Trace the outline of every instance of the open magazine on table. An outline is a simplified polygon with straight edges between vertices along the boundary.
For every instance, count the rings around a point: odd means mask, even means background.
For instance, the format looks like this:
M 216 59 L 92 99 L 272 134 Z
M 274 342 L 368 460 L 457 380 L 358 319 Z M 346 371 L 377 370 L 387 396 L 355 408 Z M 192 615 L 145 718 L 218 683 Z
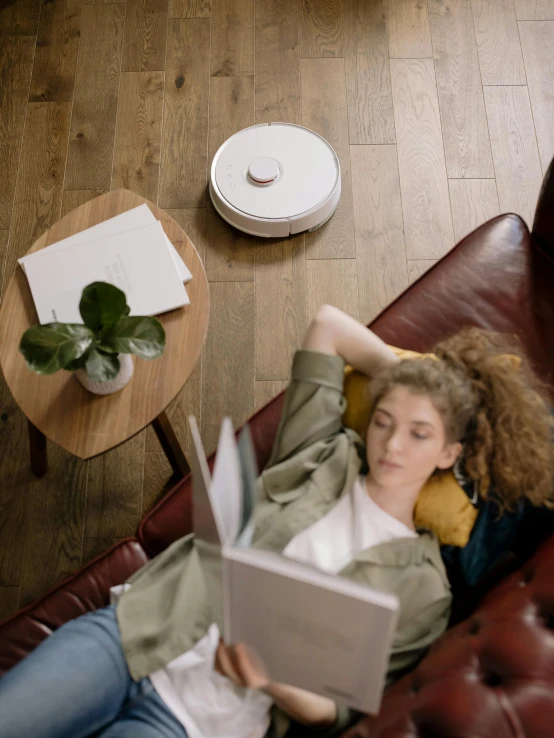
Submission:
M 225 418 L 222 425 L 212 477 L 209 470 L 195 418 L 189 417 L 193 441 L 193 523 L 196 544 L 204 571 L 211 606 L 222 624 L 225 643 L 246 643 L 263 662 L 272 681 L 287 683 L 340 701 L 362 712 L 377 713 L 381 702 L 390 650 L 398 616 L 398 599 L 392 594 L 378 591 L 343 577 L 331 574 L 271 551 L 250 547 L 253 533 L 257 470 L 254 451 L 248 426 L 243 429 L 237 441 L 230 419 Z

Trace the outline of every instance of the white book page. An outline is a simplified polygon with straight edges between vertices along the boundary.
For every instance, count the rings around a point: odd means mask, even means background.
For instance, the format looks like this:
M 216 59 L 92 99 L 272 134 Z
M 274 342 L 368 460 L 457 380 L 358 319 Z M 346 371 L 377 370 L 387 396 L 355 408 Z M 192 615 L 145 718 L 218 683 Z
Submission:
M 189 422 L 193 443 L 191 462 L 191 467 L 193 478 L 193 526 L 195 537 L 209 544 L 221 545 L 225 536 L 221 515 L 216 503 L 211 498 L 210 490 L 211 484 L 211 477 L 195 416 L 189 416 Z
M 382 697 L 390 650 L 397 619 L 398 600 L 392 595 L 378 592 L 343 578 L 326 574 L 298 562 L 288 561 L 282 567 L 278 561 L 280 555 L 260 550 L 224 549 L 224 613 L 225 641 L 231 643 L 244 642 L 253 649 L 263 663 L 273 681 L 287 683 L 335 699 L 364 712 L 377 713 Z
M 154 223 L 156 219 L 146 204 L 139 206 L 100 223 L 33 253 L 17 260 L 26 275 L 26 263 L 47 252 L 51 253 L 76 246 L 127 231 L 136 229 Z M 192 275 L 172 243 L 164 232 L 164 236 L 173 253 L 176 265 L 184 282 L 190 281 Z
M 78 307 L 83 288 L 92 282 L 103 281 L 113 284 L 125 292 L 131 315 L 155 315 L 190 303 L 166 240 L 161 224 L 156 221 L 150 225 L 133 231 L 128 231 L 83 244 L 75 248 L 37 254 L 37 258 L 26 263 L 27 275 L 40 322 L 45 323 L 53 321 L 82 323 Z
M 225 533 L 225 543 L 233 543 L 237 538 L 240 532 L 242 519 L 242 475 L 239 455 L 232 422 L 229 417 L 224 419 L 221 427 L 211 485 L 211 496 L 220 511 Z

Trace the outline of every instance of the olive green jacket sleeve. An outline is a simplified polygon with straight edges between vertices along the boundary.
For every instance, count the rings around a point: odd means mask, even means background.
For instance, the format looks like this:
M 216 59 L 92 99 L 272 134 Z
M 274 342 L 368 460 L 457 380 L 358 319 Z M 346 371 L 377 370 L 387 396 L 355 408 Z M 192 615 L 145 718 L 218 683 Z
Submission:
M 342 416 L 346 407 L 346 402 L 343 392 L 345 363 L 342 357 L 309 350 L 300 350 L 295 353 L 291 375 L 291 380 L 285 394 L 285 402 L 281 420 L 266 469 L 289 459 L 317 442 L 333 436 L 342 430 Z

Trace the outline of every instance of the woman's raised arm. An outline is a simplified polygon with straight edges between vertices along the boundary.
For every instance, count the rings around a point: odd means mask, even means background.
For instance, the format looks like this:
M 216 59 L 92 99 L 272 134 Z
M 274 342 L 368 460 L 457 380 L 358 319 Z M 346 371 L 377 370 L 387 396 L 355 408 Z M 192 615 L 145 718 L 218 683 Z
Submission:
M 353 318 L 332 305 L 323 305 L 316 314 L 310 325 L 303 343 L 302 348 L 329 354 L 342 356 L 345 362 L 364 374 L 373 375 L 381 369 L 400 360 L 377 335 Z

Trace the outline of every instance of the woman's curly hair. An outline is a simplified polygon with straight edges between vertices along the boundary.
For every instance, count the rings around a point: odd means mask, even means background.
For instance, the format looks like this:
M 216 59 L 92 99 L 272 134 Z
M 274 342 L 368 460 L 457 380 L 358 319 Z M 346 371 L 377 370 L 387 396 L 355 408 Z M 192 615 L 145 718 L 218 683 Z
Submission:
M 554 495 L 554 444 L 552 434 L 553 423 L 548 406 L 548 387 L 534 373 L 517 341 L 512 337 L 477 328 L 467 328 L 434 346 L 433 352 L 440 359 L 409 359 L 401 361 L 378 375 L 370 386 L 374 407 L 393 385 L 404 385 L 416 392 L 428 394 L 443 420 L 448 441 L 462 441 L 464 445 L 463 459 L 465 475 L 479 484 L 480 494 L 485 498 L 492 489 L 501 510 L 513 510 L 519 501 L 526 498 L 535 506 L 545 505 L 551 507 Z M 506 354 L 520 356 L 519 367 Z

